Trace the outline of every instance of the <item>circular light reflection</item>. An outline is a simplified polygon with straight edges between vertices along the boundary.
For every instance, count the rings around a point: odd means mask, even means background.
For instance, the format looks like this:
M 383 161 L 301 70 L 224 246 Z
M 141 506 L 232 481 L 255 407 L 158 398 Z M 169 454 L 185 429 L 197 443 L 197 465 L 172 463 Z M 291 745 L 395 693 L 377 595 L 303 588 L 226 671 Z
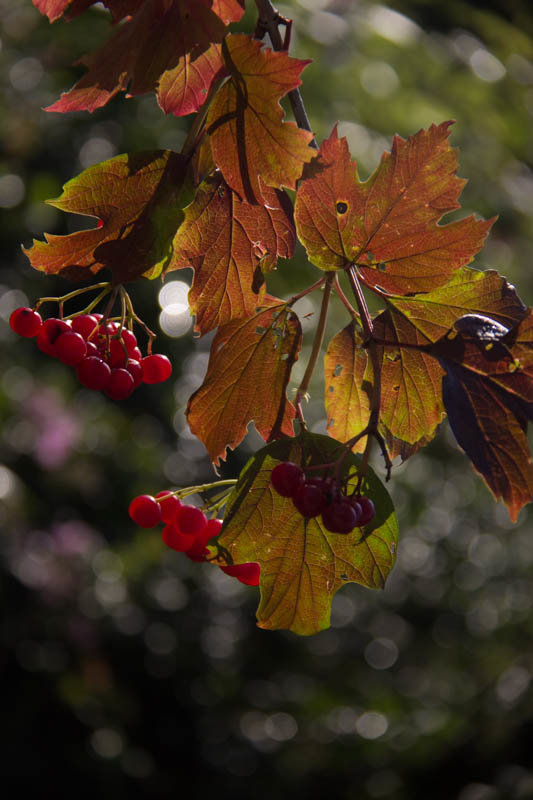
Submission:
M 187 305 L 182 303 L 174 303 L 164 307 L 160 315 L 159 321 L 162 331 L 168 336 L 176 338 L 182 336 L 188 332 L 192 324 L 192 319 Z
M 161 308 L 164 309 L 169 305 L 178 304 L 184 304 L 187 306 L 188 293 L 190 288 L 188 284 L 182 281 L 175 280 L 165 283 L 159 293 L 158 300 Z

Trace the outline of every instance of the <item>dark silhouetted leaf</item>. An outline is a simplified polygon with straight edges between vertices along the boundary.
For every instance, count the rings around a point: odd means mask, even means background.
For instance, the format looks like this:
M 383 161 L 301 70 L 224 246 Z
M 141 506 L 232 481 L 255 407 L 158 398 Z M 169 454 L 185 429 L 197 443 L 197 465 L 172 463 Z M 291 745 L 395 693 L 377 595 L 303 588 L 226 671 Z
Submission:
M 383 485 L 370 468 L 362 481 L 362 493 L 372 498 L 376 506 L 376 517 L 363 529 L 357 528 L 348 535 L 332 534 L 324 529 L 320 517 L 305 520 L 294 507 L 291 499 L 282 497 L 275 492 L 270 483 L 271 470 L 282 461 L 289 460 L 307 465 L 325 463 L 340 455 L 339 443 L 329 437 L 307 433 L 296 438 L 273 442 L 255 454 L 245 467 L 230 498 L 219 543 L 229 551 L 235 563 L 256 562 L 260 564 L 260 581 L 261 599 L 257 614 L 259 627 L 270 629 L 287 629 L 302 635 L 311 635 L 329 626 L 332 598 L 339 588 L 350 581 L 371 588 L 383 588 L 395 560 L 398 530 L 392 502 Z M 360 457 L 350 453 L 344 461 L 345 471 L 355 472 L 360 464 Z M 350 480 L 350 487 L 356 484 L 355 473 Z

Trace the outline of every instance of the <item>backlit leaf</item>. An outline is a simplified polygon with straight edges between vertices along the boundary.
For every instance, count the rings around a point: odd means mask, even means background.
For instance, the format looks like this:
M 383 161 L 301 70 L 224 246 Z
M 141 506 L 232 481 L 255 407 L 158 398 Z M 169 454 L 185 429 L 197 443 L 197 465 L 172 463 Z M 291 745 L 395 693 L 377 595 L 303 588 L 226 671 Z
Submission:
M 103 227 L 80 231 L 64 236 L 46 234 L 46 242 L 34 240 L 33 246 L 25 251 L 33 267 L 48 274 L 61 274 L 74 279 L 86 279 L 90 273 L 96 273 L 105 268 L 110 269 L 115 283 L 133 280 L 143 275 L 156 277 L 170 260 L 173 237 L 183 217 L 182 207 L 189 201 L 185 178 L 187 162 L 184 157 L 171 151 L 159 151 L 121 155 L 87 169 L 67 183 L 61 197 L 47 202 L 63 211 L 94 217 L 103 221 Z
M 33 0 L 33 4 L 43 14 L 48 16 L 50 22 L 54 22 L 64 15 L 67 21 L 77 17 L 91 6 L 96 4 L 96 0 Z M 144 0 L 104 0 L 103 5 L 111 12 L 114 23 L 128 15 L 134 14 L 140 7 Z
M 340 455 L 339 443 L 329 437 L 307 433 L 296 438 L 273 442 L 255 454 L 245 467 L 230 498 L 219 543 L 229 551 L 235 563 L 256 562 L 260 564 L 260 582 L 261 598 L 257 613 L 259 627 L 270 629 L 288 629 L 300 635 L 310 635 L 329 627 L 332 597 L 347 582 L 355 582 L 370 588 L 383 588 L 395 560 L 398 530 L 391 499 L 378 477 L 369 468 L 362 482 L 362 493 L 372 498 L 376 506 L 376 518 L 363 529 L 357 528 L 348 535 L 332 534 L 325 530 L 319 517 L 305 520 L 294 507 L 291 499 L 282 497 L 275 492 L 270 483 L 271 470 L 282 461 L 289 460 L 307 465 L 329 462 Z M 353 472 L 360 466 L 360 457 L 350 454 L 344 461 L 345 470 Z M 350 480 L 350 487 L 356 484 L 355 474 Z
M 437 224 L 444 214 L 459 208 L 458 198 L 464 184 L 456 175 L 457 157 L 448 140 L 450 121 L 421 131 L 405 140 L 395 135 L 391 151 L 383 154 L 380 165 L 366 182 L 360 182 L 345 141 L 338 138 L 336 129 L 322 146 L 316 161 L 311 164 L 299 186 L 295 211 L 298 235 L 307 249 L 310 260 L 321 269 L 342 268 L 351 263 L 357 263 L 363 281 L 371 288 L 380 288 L 395 295 L 428 291 L 445 284 L 456 270 L 469 263 L 479 250 L 493 221 L 477 221 L 473 216 L 443 225 Z
M 533 499 L 533 467 L 527 437 L 527 425 L 533 418 L 533 319 L 531 309 L 528 316 L 506 335 L 502 335 L 500 322 L 496 324 L 492 335 L 486 317 L 477 317 L 471 317 L 466 328 L 460 333 L 448 335 L 432 346 L 432 351 L 439 360 L 446 372 L 443 382 L 443 399 L 451 426 L 457 440 L 486 482 L 496 499 L 502 499 L 508 508 L 511 519 L 515 521 L 521 508 Z
M 174 241 L 174 256 L 166 271 L 192 266 L 196 272 L 189 296 L 191 311 L 196 314 L 196 327 L 203 334 L 218 326 L 252 314 L 264 296 L 263 273 L 274 268 L 278 256 L 289 258 L 293 253 L 295 238 L 290 201 L 284 193 L 264 186 L 264 195 L 267 205 L 252 205 L 242 201 L 224 182 L 219 174 L 207 179 L 198 187 L 194 201 L 185 211 L 185 220 Z
M 239 196 L 251 203 L 261 202 L 262 188 L 259 177 L 266 186 L 294 188 L 302 172 L 303 165 L 313 157 L 314 151 L 308 146 L 313 137 L 311 133 L 300 129 L 293 122 L 282 122 L 284 112 L 278 100 L 301 83 L 299 75 L 308 62 L 291 58 L 284 51 L 276 52 L 262 48 L 262 43 L 244 34 L 227 36 L 222 47 L 226 68 L 231 78 L 218 92 L 210 108 L 207 121 L 215 162 L 222 172 L 226 181 Z
M 69 92 L 63 94 L 59 100 L 46 110 L 57 112 L 83 110 L 92 111 L 103 106 L 120 91 L 128 91 L 130 97 L 156 90 L 158 101 L 165 112 L 180 115 L 188 114 L 198 110 L 205 100 L 212 83 L 223 67 L 218 46 L 227 32 L 226 25 L 216 11 L 231 19 L 239 19 L 243 12 L 242 4 L 236 0 L 220 0 L 214 4 L 209 0 L 145 0 L 131 17 L 113 31 L 109 39 L 100 50 L 80 60 L 89 70 Z
M 283 435 L 293 436 L 294 406 L 287 400 L 286 390 L 293 364 L 297 359 L 301 344 L 301 326 L 295 314 L 280 301 L 269 297 L 266 304 L 254 316 L 236 320 L 219 328 L 212 345 L 207 373 L 203 384 L 190 398 L 187 413 L 190 429 L 205 445 L 213 461 L 225 458 L 226 448 L 235 448 L 245 436 L 248 424 L 253 421 L 257 430 L 265 440 Z
M 325 405 L 328 419 L 327 428 L 329 435 L 338 440 L 344 442 L 359 434 L 367 426 L 369 419 L 372 384 L 364 380 L 368 365 L 367 350 L 362 347 L 362 339 L 353 322 L 334 336 L 329 344 L 324 361 L 325 393 Z M 356 443 L 354 452 L 363 452 L 366 442 L 365 436 Z

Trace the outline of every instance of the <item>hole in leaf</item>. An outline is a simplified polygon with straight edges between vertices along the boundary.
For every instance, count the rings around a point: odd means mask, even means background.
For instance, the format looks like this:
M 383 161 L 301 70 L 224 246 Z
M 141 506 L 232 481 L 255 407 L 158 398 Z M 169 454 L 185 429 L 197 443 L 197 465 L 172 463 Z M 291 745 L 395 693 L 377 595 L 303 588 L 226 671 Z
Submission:
M 383 272 L 386 271 L 387 266 L 385 262 L 380 262 L 378 265 L 378 269 Z
M 385 356 L 387 360 L 394 362 L 398 361 L 400 358 L 400 351 L 398 350 L 392 350 L 388 352 L 387 352 Z
M 266 329 L 260 326 L 257 326 L 256 329 L 256 334 L 261 335 L 265 333 Z
M 348 204 L 345 202 L 338 202 L 336 205 L 336 209 L 338 214 L 342 214 L 341 215 L 346 213 L 348 209 Z
M 329 392 L 334 392 L 334 388 L 333 386 L 329 386 L 328 389 Z
M 337 364 L 334 371 L 333 375 L 336 377 L 340 375 L 342 372 L 343 367 L 339 364 Z

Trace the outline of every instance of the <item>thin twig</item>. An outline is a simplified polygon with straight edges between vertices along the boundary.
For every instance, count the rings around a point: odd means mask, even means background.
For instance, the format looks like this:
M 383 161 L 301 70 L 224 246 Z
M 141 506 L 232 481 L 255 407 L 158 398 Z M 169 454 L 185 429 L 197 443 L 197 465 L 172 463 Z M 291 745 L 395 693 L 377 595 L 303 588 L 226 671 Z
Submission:
M 324 284 L 326 280 L 326 276 L 324 276 L 317 281 L 288 300 L 286 301 L 286 305 L 290 307 L 300 299 L 310 293 Z
M 339 281 L 337 273 L 335 275 L 335 288 L 336 292 L 340 299 L 343 303 L 352 317 L 359 319 L 360 315 L 351 304 L 346 296 L 343 291 Z

